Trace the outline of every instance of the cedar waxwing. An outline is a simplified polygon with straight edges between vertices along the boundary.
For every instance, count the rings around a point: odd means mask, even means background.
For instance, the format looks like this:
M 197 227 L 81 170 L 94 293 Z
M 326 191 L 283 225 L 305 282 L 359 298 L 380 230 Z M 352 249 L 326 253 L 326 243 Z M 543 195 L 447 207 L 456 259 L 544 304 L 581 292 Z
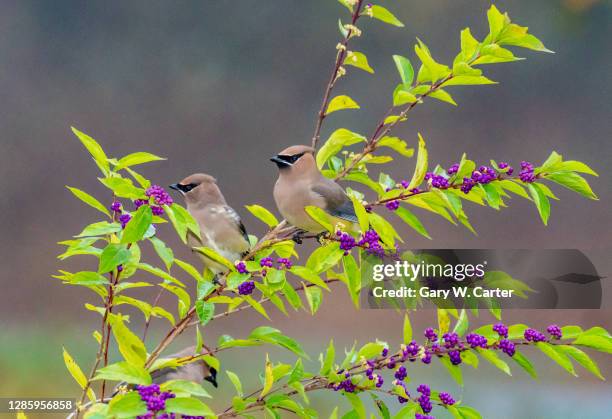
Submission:
M 200 384 L 205 380 L 211 383 L 215 387 L 219 386 L 216 380 L 217 374 L 217 370 L 211 367 L 201 358 L 195 361 L 175 368 L 169 367 L 153 371 L 151 375 L 153 383 L 160 384 L 170 380 L 174 380 L 178 379 L 191 381 Z M 183 358 L 193 356 L 197 356 L 194 346 L 190 346 L 176 353 L 169 356 L 169 358 Z
M 279 177 L 274 187 L 274 198 L 281 214 L 289 223 L 307 232 L 320 233 L 325 229 L 307 214 L 304 208 L 308 206 L 315 206 L 321 208 L 337 219 L 348 221 L 352 224 L 358 221 L 352 203 L 343 190 L 336 182 L 323 176 L 317 167 L 314 155 L 315 150 L 311 147 L 300 145 L 295 145 L 287 148 L 270 159 L 279 167 Z
M 191 233 L 188 237 L 188 242 L 191 247 L 209 247 L 233 263 L 249 250 L 250 246 L 248 235 L 240 218 L 234 209 L 228 206 L 219 188 L 216 183 L 216 179 L 206 174 L 194 174 L 169 187 L 173 189 L 179 191 L 184 197 L 188 211 L 194 218 L 198 222 L 201 234 L 201 240 Z M 206 266 L 212 270 L 215 274 L 227 271 L 226 267 L 200 254 Z

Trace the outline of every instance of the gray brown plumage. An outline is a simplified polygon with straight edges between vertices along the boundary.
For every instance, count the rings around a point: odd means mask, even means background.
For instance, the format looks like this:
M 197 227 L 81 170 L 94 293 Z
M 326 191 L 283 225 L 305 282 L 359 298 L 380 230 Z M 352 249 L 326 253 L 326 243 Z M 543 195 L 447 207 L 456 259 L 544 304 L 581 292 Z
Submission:
M 176 379 L 191 381 L 200 384 L 204 381 L 210 382 L 215 387 L 219 386 L 216 380 L 217 371 L 211 367 L 202 359 L 197 360 L 175 368 L 169 367 L 154 371 L 150 374 L 154 383 L 160 384 L 170 380 L 178 380 Z M 193 356 L 197 356 L 194 346 L 191 346 L 169 356 L 169 358 L 185 358 Z
M 249 239 L 245 228 L 235 210 L 228 205 L 216 182 L 215 178 L 209 175 L 200 173 L 189 176 L 178 183 L 169 186 L 184 195 L 187 209 L 197 222 L 200 228 L 201 240 L 191 233 L 188 238 L 188 243 L 193 247 L 209 247 L 232 262 L 238 259 L 249 250 Z M 204 264 L 215 273 L 223 272 L 228 269 L 201 254 Z
M 310 232 L 323 232 L 323 227 L 309 216 L 303 208 L 309 206 L 315 206 L 321 208 L 335 218 L 353 223 L 357 221 L 353 205 L 343 190 L 336 182 L 323 176 L 317 167 L 314 155 L 315 150 L 309 146 L 298 145 L 287 148 L 271 159 L 279 167 L 279 177 L 274 187 L 274 198 L 281 214 L 291 224 L 303 230 Z

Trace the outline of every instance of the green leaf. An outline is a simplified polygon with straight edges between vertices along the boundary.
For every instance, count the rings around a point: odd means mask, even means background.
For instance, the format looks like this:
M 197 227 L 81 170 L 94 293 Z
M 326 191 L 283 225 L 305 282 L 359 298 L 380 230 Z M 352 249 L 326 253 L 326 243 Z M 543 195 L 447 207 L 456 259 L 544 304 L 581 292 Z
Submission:
M 453 105 L 457 107 L 457 104 L 450 94 L 444 90 L 442 89 L 437 89 L 429 94 L 428 96 Z
M 278 222 L 277 218 L 269 211 L 265 208 L 259 205 L 246 205 L 246 209 L 250 212 L 257 218 L 266 224 L 270 227 L 277 226 Z
M 267 319 L 270 320 L 270 318 L 265 309 L 261 304 L 250 296 L 245 296 L 244 298 L 247 303 L 260 314 Z
M 466 310 L 462 309 L 460 313 L 459 317 L 454 327 L 453 332 L 457 333 L 459 336 L 463 336 L 468 329 L 469 325 L 469 321 Z
M 125 419 L 132 418 L 147 414 L 147 407 L 144 401 L 142 400 L 137 392 L 130 392 L 126 394 L 117 394 L 110 402 L 108 406 L 108 414 L 101 417 L 109 417 L 121 419 Z M 87 414 L 85 414 L 84 418 L 88 418 Z
M 482 419 L 482 416 L 473 408 L 468 406 L 462 405 L 455 405 L 451 406 L 446 406 L 447 410 L 448 410 L 453 414 L 454 418 L 461 419 Z
M 259 396 L 260 399 L 264 397 L 265 395 L 269 393 L 272 388 L 274 382 L 272 365 L 266 353 L 266 360 L 264 378 L 264 385 L 261 392 Z
M 125 360 L 130 364 L 140 367 L 144 365 L 147 356 L 147 352 L 144 344 L 123 322 L 122 318 L 112 316 L 109 321 L 111 325 L 112 331 L 118 346 L 120 352 Z
M 359 359 L 363 358 L 367 359 L 371 359 L 379 356 L 386 345 L 380 342 L 369 342 L 362 346 L 359 350 L 357 354 L 357 358 Z
M 164 264 L 168 271 L 174 262 L 174 254 L 171 248 L 167 246 L 164 242 L 156 237 L 152 237 L 148 239 L 152 244 L 157 254 L 164 263 Z
M 407 189 L 410 190 L 419 186 L 423 182 L 428 166 L 428 154 L 424 139 L 423 138 L 420 133 L 418 134 L 419 140 L 418 152 L 416 166 L 413 176 Z
M 366 55 L 360 52 L 354 51 L 347 51 L 346 59 L 345 57 L 343 64 L 353 66 L 363 70 L 369 73 L 373 74 L 374 72 L 373 68 L 369 64 Z
M 445 87 L 447 86 L 464 85 L 480 85 L 497 84 L 497 82 L 491 80 L 484 76 L 455 76 L 446 81 L 441 85 Z
M 509 19 L 497 9 L 495 5 L 491 5 L 487 12 L 487 17 L 489 25 L 489 35 L 486 39 L 490 39 L 490 42 L 494 42 L 505 26 L 509 23 Z
M 67 368 L 71 375 L 83 390 L 87 384 L 87 378 L 78 365 L 64 347 L 63 349 L 63 356 L 64 362 Z M 87 394 L 88 398 L 92 401 L 96 401 L 95 395 L 92 389 L 88 387 Z
M 573 366 L 571 361 L 566 354 L 555 346 L 545 342 L 537 342 L 536 345 L 541 351 L 562 367 L 572 375 L 576 376 Z
M 531 362 L 517 349 L 516 348 L 515 353 L 512 357 L 513 360 L 530 375 L 534 378 L 537 378 L 537 374 Z
M 353 204 L 353 207 L 355 211 L 361 231 L 366 231 L 369 227 L 369 221 L 368 214 L 360 200 L 356 197 L 352 196 L 350 198 Z
M 306 267 L 316 274 L 318 274 L 336 265 L 338 261 L 342 258 L 344 251 L 339 248 L 339 242 L 334 242 L 324 246 L 318 247 L 310 256 L 306 264 Z
M 231 270 L 235 270 L 234 264 L 211 248 L 205 247 L 194 247 L 194 251 L 195 250 L 210 259 L 226 267 Z
M 146 198 L 144 189 L 135 186 L 131 180 L 132 179 L 117 177 L 109 177 L 107 178 L 99 178 L 98 180 L 105 186 L 113 192 L 116 196 L 120 198 L 135 199 L 141 199 Z
M 103 274 L 114 270 L 119 265 L 125 264 L 130 260 L 131 254 L 125 245 L 117 244 L 108 244 L 104 249 L 101 254 L 99 262 L 98 273 Z
M 397 233 L 392 225 L 385 219 L 376 213 L 372 212 L 369 216 L 370 223 L 375 231 L 378 233 L 382 241 L 387 245 L 391 247 L 395 247 L 395 241 L 396 237 L 399 241 L 403 241 Z
M 115 167 L 116 171 L 120 170 L 124 168 L 154 161 L 166 160 L 166 159 L 147 152 L 138 152 L 127 155 L 120 159 Z
M 311 314 L 314 315 L 318 310 L 320 306 L 322 299 L 322 292 L 320 288 L 316 287 L 308 287 L 303 283 L 302 283 L 307 301 L 310 308 Z
M 121 243 L 127 244 L 139 241 L 144 237 L 152 222 L 152 211 L 150 205 L 142 205 L 133 215 L 129 222 L 127 224 L 121 238 Z
M 199 384 L 192 381 L 185 380 L 181 379 L 176 379 L 168 381 L 160 385 L 161 391 L 171 391 L 176 394 L 179 393 L 186 393 L 194 396 L 211 398 L 211 395 Z
M 76 197 L 88 205 L 94 208 L 110 217 L 111 215 L 108 209 L 101 203 L 97 199 L 85 192 L 76 188 L 66 186 Z
M 228 377 L 234 386 L 239 397 L 243 397 L 243 390 L 241 381 L 238 375 L 231 371 L 227 370 L 226 371 L 226 375 L 227 373 Z
M 166 411 L 185 415 L 194 416 L 215 416 L 214 412 L 209 408 L 206 404 L 199 400 L 194 398 L 189 398 L 178 397 L 166 400 Z
M 411 104 L 418 100 L 416 96 L 412 92 L 408 91 L 405 85 L 399 84 L 396 88 L 393 93 L 393 107 L 399 107 L 410 103 Z
M 182 241 L 186 244 L 188 233 L 191 233 L 198 238 L 201 239 L 199 226 L 197 222 L 186 209 L 175 203 L 170 206 L 164 206 L 167 215 Z
M 333 98 L 329 103 L 326 111 L 325 112 L 325 116 L 339 110 L 346 109 L 359 109 L 360 107 L 352 98 L 346 95 L 340 95 Z
M 367 8 L 363 13 L 367 14 L 373 18 L 380 20 L 388 24 L 398 27 L 404 27 L 404 24 L 392 14 L 389 10 L 384 7 L 377 5 L 373 5 Z
M 423 64 L 418 73 L 417 80 L 419 83 L 428 82 L 435 83 L 436 81 L 441 79 L 450 73 L 450 71 L 447 66 L 436 62 L 431 55 L 428 48 L 421 40 L 417 38 L 418 43 L 415 47 L 415 52 Z
M 107 235 L 121 231 L 121 225 L 118 223 L 111 223 L 104 221 L 100 222 L 94 223 L 85 227 L 82 232 L 74 237 L 78 238 L 82 237 L 99 236 L 103 236 Z
M 395 63 L 398 72 L 402 81 L 402 83 L 405 87 L 409 87 L 412 83 L 414 78 L 414 70 L 412 65 L 409 59 L 400 55 L 393 55 L 393 59 Z
M 86 148 L 89 152 L 93 158 L 96 164 L 105 175 L 109 173 L 109 165 L 107 157 L 101 146 L 98 143 L 98 142 L 91 137 L 71 126 L 73 132 Z
M 196 308 L 196 312 L 202 326 L 206 325 L 210 321 L 214 315 L 215 308 L 213 303 L 207 301 L 199 300 L 195 303 Z
M 455 381 L 459 386 L 463 387 L 463 380 L 462 373 L 460 367 L 456 365 L 452 365 L 452 364 L 448 358 L 449 357 L 441 357 L 443 358 L 439 358 L 441 363 L 445 366 L 450 375 Z
M 600 176 L 596 172 L 587 165 L 581 162 L 577 161 L 566 161 L 559 163 L 558 168 L 561 171 L 570 171 L 584 173 L 594 176 Z
M 141 366 L 132 364 L 124 361 L 112 364 L 98 370 L 94 380 L 123 381 L 130 384 L 135 384 L 148 385 L 152 382 L 150 374 Z
M 318 168 L 321 169 L 328 160 L 343 148 L 367 140 L 363 136 L 347 129 L 342 128 L 333 132 L 325 143 L 317 153 L 316 160 Z
M 587 181 L 581 176 L 573 172 L 558 172 L 545 175 L 545 178 L 561 185 L 590 199 L 594 200 L 598 200 L 597 196 L 592 190 Z
M 414 148 L 408 148 L 407 143 L 399 138 L 395 137 L 386 136 L 377 141 L 377 148 L 382 147 L 387 147 L 392 149 L 401 155 L 409 158 L 413 156 L 414 152 Z
M 558 345 L 557 349 L 562 351 L 568 356 L 572 358 L 589 371 L 597 377 L 605 381 L 605 379 L 602 375 L 597 364 L 583 351 L 575 347 L 568 345 Z
M 283 347 L 301 357 L 304 357 L 308 359 L 308 355 L 304 351 L 300 344 L 293 339 L 283 334 L 277 329 L 265 326 L 261 326 L 253 330 L 249 336 L 249 339 L 255 339 Z
M 319 276 L 309 269 L 305 267 L 301 266 L 293 266 L 291 269 L 291 273 L 298 276 L 303 279 L 313 284 L 323 288 L 329 291 L 329 288 L 326 282 L 322 280 Z
M 395 414 L 394 413 L 393 419 L 400 419 L 411 418 L 415 417 L 415 413 L 417 413 L 418 406 L 419 405 L 413 402 L 409 402 L 408 404 L 401 409 Z
M 306 206 L 304 209 L 307 214 L 316 222 L 322 226 L 326 230 L 333 233 L 335 229 L 333 225 L 332 226 L 332 221 L 330 217 L 327 212 L 322 209 L 315 206 Z
M 547 225 L 548 220 L 550 213 L 550 203 L 548 198 L 545 193 L 542 189 L 540 184 L 535 183 L 528 183 L 527 187 L 539 213 L 544 225 Z
M 332 368 L 335 361 L 335 348 L 332 340 L 331 339 L 326 352 L 326 354 L 322 364 L 319 374 L 325 376 L 326 376 L 330 373 Z
M 409 317 L 407 313 L 406 312 L 404 317 L 403 332 L 403 340 L 405 344 L 409 344 L 412 340 L 412 335 L 413 335 L 411 323 Z
M 488 349 L 484 349 L 478 348 L 477 350 L 480 355 L 490 363 L 507 374 L 511 376 L 511 372 L 510 368 L 506 362 L 500 359 L 496 352 L 494 352 Z
M 573 341 L 573 344 L 588 347 L 599 351 L 608 353 L 612 353 L 612 339 L 606 336 L 590 335 L 585 332 Z
M 420 234 L 429 239 L 431 239 L 431 237 L 423 225 L 417 217 L 410 211 L 404 207 L 399 207 L 395 212 L 396 215 L 400 217 L 403 221 Z

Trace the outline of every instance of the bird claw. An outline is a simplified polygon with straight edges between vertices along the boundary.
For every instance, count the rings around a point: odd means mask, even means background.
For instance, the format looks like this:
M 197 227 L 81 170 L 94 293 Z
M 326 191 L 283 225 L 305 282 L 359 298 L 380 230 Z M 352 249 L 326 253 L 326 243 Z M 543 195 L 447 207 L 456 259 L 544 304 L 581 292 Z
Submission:
M 326 233 L 325 231 L 318 234 L 317 233 L 316 239 L 319 244 L 322 244 L 322 240 L 327 237 L 327 231 Z
M 294 233 L 292 237 L 292 240 L 297 244 L 302 244 L 303 242 L 303 237 L 305 233 L 304 231 L 299 231 L 295 233 Z

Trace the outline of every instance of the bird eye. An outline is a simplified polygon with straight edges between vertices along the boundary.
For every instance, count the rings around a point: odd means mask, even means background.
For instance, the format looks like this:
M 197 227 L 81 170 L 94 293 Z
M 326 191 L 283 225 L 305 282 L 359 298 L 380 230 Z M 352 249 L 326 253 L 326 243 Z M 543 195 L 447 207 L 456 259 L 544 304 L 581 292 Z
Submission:
M 303 153 L 298 153 L 300 154 L 292 155 L 289 159 L 290 163 L 294 163 L 305 154 Z
M 185 193 L 189 192 L 190 191 L 197 186 L 197 184 L 191 183 L 190 184 L 182 185 L 179 186 L 180 189 Z

